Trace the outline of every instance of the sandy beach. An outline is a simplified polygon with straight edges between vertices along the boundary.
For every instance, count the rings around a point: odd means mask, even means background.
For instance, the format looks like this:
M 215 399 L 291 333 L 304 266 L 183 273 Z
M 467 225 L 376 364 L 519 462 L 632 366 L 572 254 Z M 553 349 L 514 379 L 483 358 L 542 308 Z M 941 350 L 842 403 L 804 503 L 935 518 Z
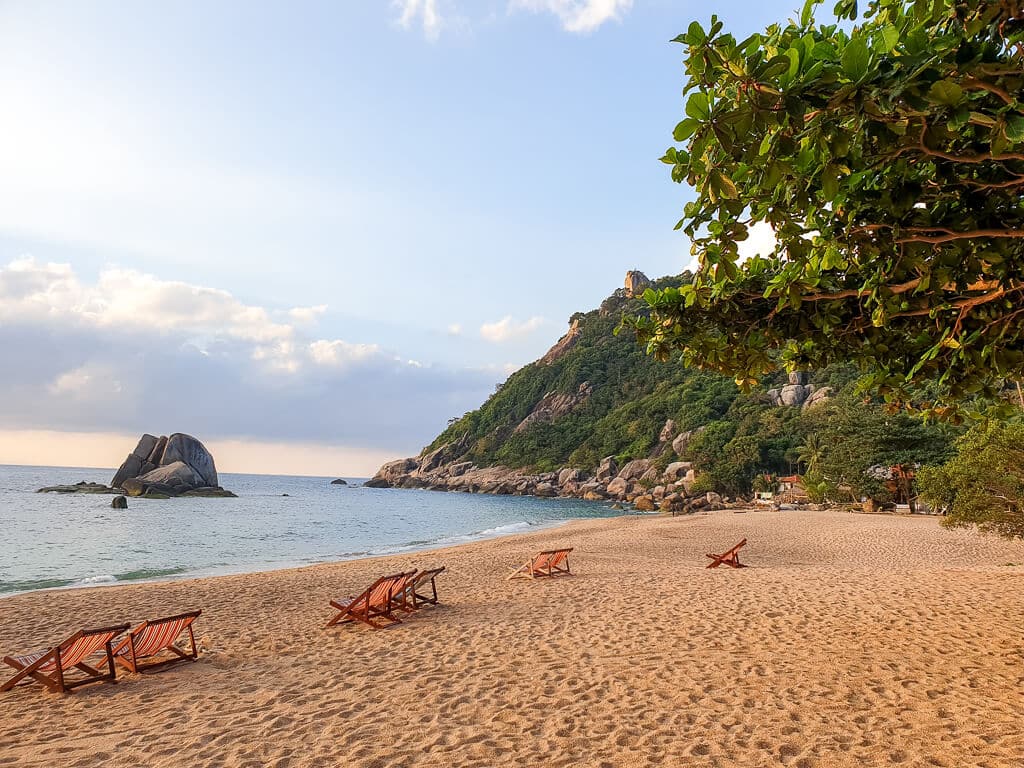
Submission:
M 131 621 L 200 607 L 201 659 L 149 675 L 122 674 L 117 685 L 96 684 L 62 697 L 31 685 L 0 696 L 0 764 L 23 766 L 461 766 L 826 766 L 1022 766 L 1024 758 L 1024 546 L 971 532 L 942 530 L 935 519 L 814 512 L 757 512 L 672 518 L 632 517 L 574 522 L 561 528 L 436 551 L 249 575 L 21 595 L 0 600 L 0 653 L 22 652 L 50 644 L 84 625 Z M 351 594 L 386 571 L 446 564 L 438 583 L 442 602 L 385 631 L 350 625 L 325 630 L 329 598 Z M 536 549 L 573 546 L 573 578 L 507 581 L 504 575 Z M 705 552 L 726 550 L 744 536 L 746 569 L 705 569 Z

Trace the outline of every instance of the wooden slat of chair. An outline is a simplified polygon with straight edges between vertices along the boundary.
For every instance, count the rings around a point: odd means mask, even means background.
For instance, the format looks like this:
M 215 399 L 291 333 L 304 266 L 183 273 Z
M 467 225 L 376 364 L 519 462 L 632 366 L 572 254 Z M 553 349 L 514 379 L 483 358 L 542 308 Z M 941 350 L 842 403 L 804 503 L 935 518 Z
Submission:
M 360 594 L 346 600 L 332 600 L 329 604 L 339 612 L 328 622 L 327 627 L 354 621 L 360 621 L 376 629 L 383 628 L 388 625 L 376 620 L 383 617 L 393 624 L 402 623 L 392 612 L 391 601 L 398 583 L 413 572 L 394 574 L 380 578 Z
M 201 609 L 176 615 L 145 621 L 130 632 L 128 636 L 113 649 L 114 661 L 134 673 L 150 671 L 185 660 L 196 661 L 198 657 L 198 650 L 192 624 L 201 614 Z M 177 646 L 176 641 L 186 630 L 189 637 L 191 649 L 188 653 Z M 173 657 L 146 663 L 140 660 L 153 658 L 165 651 L 174 654 Z
M 0 687 L 0 692 L 9 691 L 19 683 L 33 680 L 42 684 L 51 690 L 63 693 L 71 693 L 73 688 L 90 683 L 103 681 L 116 682 L 116 672 L 112 649 L 112 640 L 130 628 L 129 624 L 108 627 L 80 630 L 56 647 L 20 656 L 6 656 L 3 662 L 19 671 Z M 105 653 L 108 671 L 104 673 L 84 661 L 102 648 Z M 86 675 L 83 679 L 68 681 L 64 673 L 74 668 Z
M 417 571 L 414 570 L 403 574 L 396 580 L 392 588 L 390 603 L 392 608 L 396 608 L 404 611 L 410 614 L 414 609 L 410 593 L 413 581 Z
M 574 548 L 564 548 L 555 550 L 543 551 L 537 554 L 523 565 L 512 571 L 508 578 L 525 578 L 552 577 L 556 575 L 572 575 L 568 568 L 568 555 Z M 560 565 L 564 562 L 565 566 Z
M 447 569 L 444 565 L 436 568 L 422 571 L 416 575 L 409 587 L 409 591 L 413 608 L 418 608 L 424 604 L 438 605 L 438 596 L 436 584 L 436 577 Z M 419 590 L 423 589 L 424 585 L 429 583 L 431 595 L 420 594 Z
M 745 538 L 729 550 L 721 554 L 716 554 L 708 553 L 706 556 L 714 561 L 707 565 L 707 568 L 717 568 L 719 565 L 724 564 L 733 568 L 741 568 L 748 567 L 740 562 L 738 553 L 740 549 L 747 544 L 747 539 Z

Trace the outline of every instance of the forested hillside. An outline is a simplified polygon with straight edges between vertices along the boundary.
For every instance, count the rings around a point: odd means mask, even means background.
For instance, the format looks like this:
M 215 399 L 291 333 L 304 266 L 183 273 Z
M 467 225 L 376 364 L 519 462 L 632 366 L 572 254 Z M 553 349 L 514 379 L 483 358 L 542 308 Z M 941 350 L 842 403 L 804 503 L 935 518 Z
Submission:
M 649 285 L 662 289 L 691 279 L 689 274 L 648 283 L 640 273 L 629 273 L 626 288 L 615 291 L 598 309 L 572 315 L 569 332 L 541 359 L 515 372 L 480 408 L 454 420 L 420 455 L 436 455 L 436 463 L 469 462 L 478 467 L 501 466 L 541 473 L 569 467 L 593 474 L 604 457 L 614 457 L 618 466 L 644 457 L 661 469 L 676 461 L 691 462 L 703 488 L 733 495 L 749 493 L 759 476 L 811 472 L 811 484 L 828 481 L 830 486 L 849 488 L 847 495 L 869 492 L 885 497 L 882 483 L 862 474 L 871 467 L 908 463 L 934 463 L 946 459 L 955 429 L 928 425 L 913 417 L 887 414 L 881 405 L 865 402 L 854 393 L 855 371 L 838 366 L 801 375 L 767 377 L 751 393 L 742 394 L 730 379 L 671 362 L 661 363 L 648 356 L 631 333 L 615 334 L 623 313 L 637 312 L 640 302 L 633 296 Z M 842 437 L 842 451 L 832 450 Z

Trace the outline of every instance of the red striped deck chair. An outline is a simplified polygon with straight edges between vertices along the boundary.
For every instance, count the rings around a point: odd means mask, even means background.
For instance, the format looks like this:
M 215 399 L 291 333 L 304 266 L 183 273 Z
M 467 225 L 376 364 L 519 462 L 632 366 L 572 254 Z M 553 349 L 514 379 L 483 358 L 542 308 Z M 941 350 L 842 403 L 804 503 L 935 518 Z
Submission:
M 330 605 L 338 611 L 337 615 L 330 620 L 326 626 L 330 627 L 339 624 L 360 621 L 374 628 L 382 628 L 388 625 L 378 621 L 382 618 L 393 624 L 402 623 L 393 613 L 392 599 L 399 585 L 416 571 L 383 576 L 361 593 L 353 597 L 330 601 Z
M 57 646 L 24 655 L 4 657 L 3 662 L 19 671 L 0 687 L 0 692 L 8 691 L 21 682 L 36 681 L 57 692 L 70 693 L 73 688 L 93 682 L 107 681 L 115 682 L 116 671 L 112 649 L 113 640 L 130 628 L 129 624 L 108 627 L 80 630 Z M 104 651 L 106 658 L 107 672 L 102 672 L 84 661 L 98 651 Z M 73 670 L 83 673 L 85 677 L 68 681 L 65 674 Z
M 724 564 L 733 568 L 743 568 L 747 566 L 739 561 L 739 550 L 747 544 L 747 539 L 743 538 L 739 543 L 727 551 L 721 554 L 708 553 L 706 556 L 713 561 L 707 565 L 707 568 L 717 568 L 719 565 Z
M 553 577 L 561 575 L 572 575 L 570 571 L 568 557 L 574 548 L 560 549 L 540 552 L 529 561 L 511 572 L 508 578 L 524 578 Z
M 410 578 L 408 584 L 401 594 L 397 596 L 405 610 L 412 610 L 420 608 L 423 604 L 430 604 L 437 605 L 438 597 L 435 578 L 447 568 L 443 566 L 436 568 L 420 571 Z M 426 591 L 428 584 L 430 592 Z
M 201 614 L 201 609 L 164 618 L 145 621 L 129 632 L 128 636 L 113 648 L 114 661 L 134 673 L 155 669 L 184 660 L 195 661 L 198 657 L 198 651 L 192 624 Z M 177 645 L 176 641 L 185 631 L 189 634 L 190 650 L 186 651 Z M 151 661 L 165 653 L 172 654 L 159 660 Z
M 410 614 L 414 609 L 411 592 L 413 582 L 418 575 L 418 571 L 414 570 L 401 575 L 401 578 L 397 579 L 393 587 L 391 599 L 391 607 L 400 609 Z

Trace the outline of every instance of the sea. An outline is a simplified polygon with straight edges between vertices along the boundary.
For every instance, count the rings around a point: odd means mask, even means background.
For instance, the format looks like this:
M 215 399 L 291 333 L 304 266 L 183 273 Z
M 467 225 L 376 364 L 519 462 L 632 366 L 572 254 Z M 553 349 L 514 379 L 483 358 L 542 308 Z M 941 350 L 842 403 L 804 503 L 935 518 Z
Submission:
M 622 515 L 607 503 L 568 499 L 549 499 L 362 487 L 363 478 L 345 478 L 347 486 L 329 484 L 335 478 L 220 473 L 220 485 L 238 494 L 238 498 L 177 498 L 156 501 L 129 497 L 127 510 L 111 508 L 112 495 L 36 493 L 40 487 L 83 481 L 109 482 L 115 470 L 0 465 L 0 597 L 27 591 L 253 572 L 441 547 L 555 526 L 573 519 Z

